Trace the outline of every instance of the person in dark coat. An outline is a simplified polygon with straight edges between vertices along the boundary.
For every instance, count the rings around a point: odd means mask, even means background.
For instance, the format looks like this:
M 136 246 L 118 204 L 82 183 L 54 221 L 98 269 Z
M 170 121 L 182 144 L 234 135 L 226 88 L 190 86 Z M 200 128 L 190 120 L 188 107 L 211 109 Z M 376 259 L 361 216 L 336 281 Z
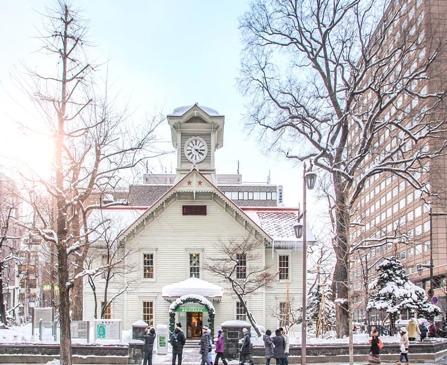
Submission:
M 380 364 L 380 351 L 382 346 L 383 348 L 383 345 L 379 337 L 379 333 L 375 327 L 373 327 L 371 333 L 371 337 L 369 341 L 370 347 L 369 355 L 368 360 L 370 365 L 373 365 Z
M 250 364 L 254 364 L 251 356 L 252 350 L 252 346 L 251 341 L 250 334 L 247 328 L 243 328 L 243 334 L 244 336 L 242 340 L 241 338 L 240 358 L 239 363 L 241 365 L 245 364 L 246 360 Z
M 422 341 L 427 337 L 428 329 L 425 323 L 423 322 L 419 325 L 420 335 L 420 340 Z
M 276 329 L 278 330 L 275 330 L 275 335 L 272 340 L 272 341 L 274 345 L 274 356 L 276 360 L 276 363 L 280 365 L 285 365 L 285 350 L 286 342 L 282 334 L 280 329 Z
M 202 331 L 202 335 L 200 341 L 200 343 L 201 365 L 211 365 L 209 361 L 209 352 L 211 352 L 212 351 L 210 335 L 206 326 L 203 326 Z
M 153 348 L 156 336 L 156 333 L 154 328 L 151 327 L 146 330 L 144 336 L 143 334 L 144 341 L 144 345 L 143 350 L 144 356 L 143 365 L 152 365 L 152 356 Z
M 265 352 L 266 365 L 270 365 L 271 358 L 273 357 L 274 353 L 274 346 L 271 337 L 271 330 L 270 332 L 269 328 L 263 336 L 263 340 L 264 344 Z
M 172 347 L 172 365 L 176 365 L 176 357 L 178 360 L 177 364 L 180 365 L 182 364 L 182 358 L 183 348 L 185 344 L 186 340 L 185 336 L 183 332 L 179 326 L 177 326 L 174 331 L 171 335 L 169 341 Z
M 226 365 L 228 364 L 224 356 L 224 338 L 223 331 L 219 329 L 218 332 L 217 340 L 215 346 L 215 351 L 216 355 L 214 363 L 214 365 L 218 365 L 219 359 L 219 358 L 222 359 L 223 364 Z

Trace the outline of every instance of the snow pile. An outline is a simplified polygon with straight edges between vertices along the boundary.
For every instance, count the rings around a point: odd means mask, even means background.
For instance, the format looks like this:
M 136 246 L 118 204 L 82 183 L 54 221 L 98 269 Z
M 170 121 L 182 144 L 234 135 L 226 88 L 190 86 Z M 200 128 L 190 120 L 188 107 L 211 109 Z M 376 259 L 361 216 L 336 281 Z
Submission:
M 213 305 L 209 300 L 204 297 L 200 295 L 191 294 L 189 295 L 184 295 L 172 302 L 169 308 L 169 312 L 174 312 L 177 307 L 185 303 L 190 302 L 198 303 L 203 305 L 207 307 L 210 314 L 211 313 L 215 313 L 215 309 Z
M 195 294 L 201 296 L 212 298 L 218 297 L 222 297 L 223 293 L 223 288 L 219 286 L 197 278 L 189 278 L 189 279 L 175 283 L 167 285 L 162 288 L 162 297 L 178 297 L 190 294 Z
M 60 361 L 57 359 L 53 359 L 55 360 L 48 361 L 45 365 L 60 365 Z
M 31 323 L 21 326 L 13 326 L 8 328 L 4 328 L 0 329 L 0 343 L 28 343 L 33 342 L 32 329 Z

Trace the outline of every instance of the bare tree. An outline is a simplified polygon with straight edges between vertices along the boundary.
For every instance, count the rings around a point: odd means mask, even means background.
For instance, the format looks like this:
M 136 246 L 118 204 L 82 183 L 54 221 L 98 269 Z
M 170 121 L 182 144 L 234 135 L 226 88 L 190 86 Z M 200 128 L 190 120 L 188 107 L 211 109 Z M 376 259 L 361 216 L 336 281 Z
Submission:
M 254 293 L 260 289 L 270 286 L 277 277 L 277 273 L 272 271 L 262 263 L 262 259 L 260 251 L 264 249 L 264 243 L 247 236 L 246 238 L 237 240 L 231 240 L 227 242 L 221 242 L 218 247 L 219 254 L 214 257 L 209 257 L 204 264 L 204 269 L 223 279 L 230 284 L 233 291 L 244 308 L 248 320 L 259 337 L 261 333 L 257 326 L 255 319 L 247 306 L 247 296 Z
M 438 112 L 446 92 L 434 83 L 430 93 L 423 85 L 436 65 L 439 50 L 436 44 L 425 46 L 416 25 L 408 21 L 406 30 L 397 35 L 395 25 L 404 21 L 411 7 L 406 7 L 406 11 L 393 1 L 387 8 L 381 0 L 262 0 L 253 3 L 241 22 L 246 48 L 243 56 L 241 87 L 246 94 L 251 96 L 249 119 L 253 126 L 259 126 L 265 136 L 272 136 L 279 150 L 284 151 L 287 157 L 301 161 L 312 160 L 314 165 L 329 175 L 332 181 L 335 236 L 333 244 L 336 260 L 332 283 L 337 301 L 337 332 L 339 336 L 347 335 L 349 328 L 348 274 L 350 267 L 350 228 L 358 199 L 367 183 L 376 175 L 393 175 L 408 182 L 413 188 L 428 192 L 427 179 L 422 178 L 428 162 L 441 154 L 446 147 L 444 119 Z
M 84 272 L 93 295 L 94 303 L 94 319 L 98 318 L 98 308 L 100 308 L 99 318 L 104 318 L 106 309 L 117 299 L 128 290 L 131 283 L 127 279 L 123 282 L 119 280 L 133 272 L 136 268 L 124 263 L 131 252 L 127 249 L 123 242 L 119 240 L 120 232 L 117 232 L 111 227 L 118 222 L 113 222 L 109 219 L 101 218 L 101 226 L 96 230 L 98 235 L 85 261 L 85 268 Z M 101 298 L 103 305 L 99 306 L 97 301 Z M 123 285 L 116 286 L 119 281 Z M 113 289 L 109 288 L 113 285 Z
M 157 123 L 148 123 L 146 131 L 141 135 L 124 130 L 124 114 L 114 112 L 106 90 L 102 96 L 98 89 L 95 74 L 98 68 L 86 60 L 86 30 L 79 12 L 61 0 L 54 12 L 48 15 L 48 27 L 42 36 L 43 48 L 49 59 L 55 61 L 54 73 L 42 74 L 36 71 L 31 72 L 37 90 L 33 94 L 34 100 L 48 121 L 48 132 L 54 136 L 54 179 L 39 181 L 53 201 L 55 225 L 41 212 L 39 205 L 34 201 L 30 201 L 39 219 L 33 228 L 44 240 L 55 247 L 57 259 L 59 299 L 58 308 L 60 327 L 60 357 L 62 365 L 71 364 L 70 303 L 70 290 L 77 284 L 76 303 L 82 302 L 82 290 L 78 286 L 82 285 L 83 265 L 89 246 L 89 232 L 81 230 L 91 210 L 97 207 L 98 203 L 92 197 L 93 192 L 113 189 L 121 179 L 123 170 L 131 169 L 150 154 L 145 148 L 154 137 L 154 129 Z M 70 262 L 74 262 L 75 271 L 71 274 L 69 269 Z
M 17 265 L 20 261 L 17 252 L 20 239 L 20 234 L 17 223 L 18 216 L 18 200 L 17 191 L 13 182 L 9 179 L 0 174 L 0 324 L 8 325 L 8 321 L 4 295 L 4 286 L 11 286 L 10 278 L 15 276 L 14 268 L 17 269 Z M 12 275 L 7 274 L 12 273 Z
M 280 325 L 285 331 L 285 333 L 289 334 L 295 326 L 302 322 L 302 308 L 296 305 L 293 296 L 291 299 L 289 289 L 287 286 L 285 301 L 284 303 L 277 306 L 272 312 L 272 316 L 278 319 Z

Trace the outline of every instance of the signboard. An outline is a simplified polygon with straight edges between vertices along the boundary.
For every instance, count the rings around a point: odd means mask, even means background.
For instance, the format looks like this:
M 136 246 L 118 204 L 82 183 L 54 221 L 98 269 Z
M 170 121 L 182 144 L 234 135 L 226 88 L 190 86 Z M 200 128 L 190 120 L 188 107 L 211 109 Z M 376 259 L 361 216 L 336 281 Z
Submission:
M 96 329 L 96 338 L 101 339 L 105 339 L 106 337 L 106 325 L 102 323 L 98 323 Z
M 208 312 L 207 308 L 203 305 L 195 303 L 186 303 L 176 308 L 176 312 Z
M 71 336 L 72 338 L 81 339 L 87 339 L 88 337 L 89 322 L 87 321 L 71 321 L 70 326 L 71 324 Z
M 157 327 L 156 331 L 157 335 L 157 353 L 160 354 L 167 354 L 168 352 L 168 336 L 169 334 L 167 325 L 158 324 Z
M 121 340 L 121 320 L 106 320 L 102 319 L 104 320 L 99 320 L 95 321 L 94 331 L 95 337 L 95 341 L 96 339 L 103 340 Z
M 51 307 L 34 307 L 33 305 L 32 310 L 32 334 L 34 337 L 36 329 L 37 330 L 39 330 L 39 323 L 42 319 L 42 322 L 48 322 L 52 323 L 53 319 L 53 308 Z

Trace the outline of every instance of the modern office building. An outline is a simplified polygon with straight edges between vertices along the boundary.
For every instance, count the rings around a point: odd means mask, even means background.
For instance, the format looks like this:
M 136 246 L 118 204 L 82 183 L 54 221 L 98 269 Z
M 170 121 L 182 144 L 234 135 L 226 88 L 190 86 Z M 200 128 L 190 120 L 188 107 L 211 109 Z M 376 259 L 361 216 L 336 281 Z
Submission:
M 377 245 L 377 241 L 369 243 L 378 247 L 357 251 L 351 275 L 354 295 L 354 320 L 359 321 L 365 320 L 366 293 L 376 271 L 377 264 L 383 256 L 395 255 L 402 261 L 411 280 L 425 289 L 433 302 L 441 307 L 445 317 L 447 309 L 447 191 L 446 187 L 447 175 L 447 155 L 442 155 L 431 161 L 425 161 L 415 176 L 424 183 L 431 194 L 425 194 L 413 187 L 410 183 L 391 174 L 380 174 L 368 179 L 354 209 L 354 221 L 361 223 L 351 228 L 350 236 L 352 245 L 386 236 L 391 237 L 382 245 Z M 386 22 L 395 17 L 381 47 L 387 51 L 396 47 L 403 41 L 408 45 L 411 41 L 415 48 L 413 56 L 388 75 L 392 83 L 392 78 L 412 72 L 436 52 L 437 57 L 434 63 L 430 65 L 425 75 L 411 86 L 424 95 L 447 89 L 447 54 L 445 29 L 447 29 L 447 2 L 436 0 L 396 0 L 391 2 L 375 32 L 381 32 Z M 429 105 L 427 100 L 413 96 L 409 93 L 403 93 L 384 113 L 385 120 L 394 120 L 405 128 L 413 128 L 419 123 L 431 123 L 427 120 L 416 120 L 416 115 Z M 362 169 L 367 170 L 382 151 L 389 151 L 396 146 L 397 139 L 401 137 L 399 128 L 384 130 L 376 135 L 373 145 L 376 153 L 371 153 Z M 425 145 L 408 143 L 402 153 L 411 153 L 419 149 L 434 151 L 447 142 L 444 134 L 430 140 Z M 446 104 L 443 100 L 432 115 L 435 120 L 444 120 Z M 350 132 L 350 139 L 355 143 L 357 130 L 353 128 Z M 434 291 L 430 293 L 431 281 Z

